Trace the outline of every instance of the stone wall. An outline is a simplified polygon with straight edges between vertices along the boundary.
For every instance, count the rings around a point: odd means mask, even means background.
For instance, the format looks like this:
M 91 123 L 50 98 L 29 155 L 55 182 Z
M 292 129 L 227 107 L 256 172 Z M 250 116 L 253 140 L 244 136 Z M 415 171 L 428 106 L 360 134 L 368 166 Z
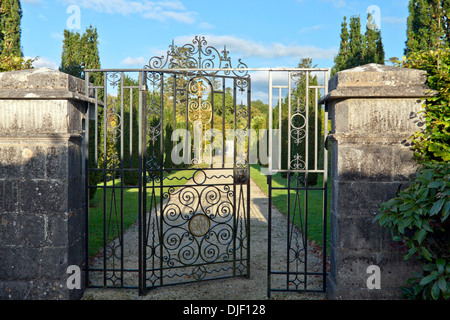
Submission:
M 0 73 L 0 299 L 76 299 L 82 296 L 82 290 L 69 290 L 65 284 L 68 278 L 67 269 L 69 265 L 83 266 L 84 258 L 84 182 L 82 168 L 82 129 L 88 98 L 84 96 L 84 81 L 54 70 L 44 68 L 37 69 Z
M 397 299 L 401 297 L 401 288 L 417 268 L 414 262 L 406 262 L 402 260 L 403 253 L 393 248 L 390 233 L 373 221 L 378 212 L 381 203 L 395 196 L 398 189 L 407 186 L 417 169 L 412 152 L 405 141 L 424 124 L 418 113 L 421 109 L 426 95 L 426 73 L 423 71 L 370 64 L 340 72 L 329 81 L 329 94 L 322 99 L 326 102 L 332 123 L 331 142 L 332 147 L 331 172 L 332 195 L 331 212 L 331 272 L 328 278 L 327 295 L 329 299 Z M 367 280 L 373 273 L 367 268 L 373 264 L 380 268 L 380 289 L 368 289 Z

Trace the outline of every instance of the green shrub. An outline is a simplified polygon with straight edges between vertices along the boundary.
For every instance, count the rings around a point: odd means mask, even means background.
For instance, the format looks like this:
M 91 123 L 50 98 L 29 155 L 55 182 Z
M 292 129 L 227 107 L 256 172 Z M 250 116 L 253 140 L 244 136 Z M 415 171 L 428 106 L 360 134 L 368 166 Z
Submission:
M 6 56 L 0 55 L 0 72 L 14 71 L 17 70 L 29 69 L 33 68 L 32 64 L 37 58 L 33 59 L 29 59 L 25 60 L 25 59 L 19 56 L 16 56 L 12 55 Z
M 450 161 L 450 48 L 446 48 L 428 51 L 424 51 L 413 53 L 402 61 L 401 66 L 408 68 L 427 70 L 427 86 L 436 92 L 434 96 L 426 99 L 426 103 L 423 111 L 426 122 L 425 129 L 415 134 L 412 141 L 412 147 L 417 160 L 422 163 L 426 162 L 430 163 L 437 162 L 446 162 Z
M 414 257 L 423 262 L 423 274 L 416 273 L 414 278 L 408 280 L 409 286 L 403 288 L 404 295 L 410 299 L 450 299 L 450 236 L 448 232 L 450 224 L 450 163 L 439 163 L 437 164 L 424 164 L 409 187 L 398 193 L 396 197 L 382 204 L 380 210 L 380 214 L 375 218 L 381 226 L 389 228 L 393 235 L 393 240 L 399 243 L 400 247 L 405 249 L 404 261 Z

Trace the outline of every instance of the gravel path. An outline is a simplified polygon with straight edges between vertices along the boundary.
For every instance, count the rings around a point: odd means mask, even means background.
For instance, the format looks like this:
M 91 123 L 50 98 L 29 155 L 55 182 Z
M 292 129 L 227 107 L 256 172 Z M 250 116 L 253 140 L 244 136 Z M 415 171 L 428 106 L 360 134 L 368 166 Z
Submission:
M 140 299 L 149 300 L 265 300 L 267 292 L 267 250 L 268 228 L 267 218 L 268 212 L 268 198 L 251 179 L 251 262 L 249 278 L 241 277 L 183 284 L 172 286 L 161 287 L 150 290 L 146 296 L 138 296 L 138 289 L 87 289 L 82 299 L 91 300 L 136 300 Z M 276 208 L 272 206 L 272 270 L 286 270 L 286 217 L 279 212 Z M 272 292 L 271 299 L 294 300 L 325 299 L 325 293 L 284 293 Z M 320 251 L 314 246 L 310 246 L 308 253 L 308 270 L 320 271 L 321 266 Z M 284 287 L 286 282 L 286 276 L 277 277 L 273 276 L 272 281 L 273 287 Z M 125 234 L 124 241 L 134 241 L 137 226 L 133 226 Z M 316 279 L 309 279 L 308 286 L 317 288 L 321 287 L 320 277 Z M 137 260 L 136 246 L 127 246 L 134 249 L 126 253 L 129 258 Z M 301 239 L 301 235 L 297 232 L 297 236 Z

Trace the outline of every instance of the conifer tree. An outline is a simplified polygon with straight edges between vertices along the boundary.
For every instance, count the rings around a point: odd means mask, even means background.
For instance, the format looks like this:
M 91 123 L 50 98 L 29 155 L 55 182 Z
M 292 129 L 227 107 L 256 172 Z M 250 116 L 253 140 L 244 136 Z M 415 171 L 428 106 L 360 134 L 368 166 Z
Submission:
M 363 37 L 361 34 L 361 25 L 360 18 L 356 16 L 350 17 L 350 21 L 349 50 L 349 57 L 348 62 L 350 66 L 357 66 L 362 64 L 363 60 Z
M 339 71 L 365 64 L 371 63 L 384 64 L 385 54 L 380 30 L 371 28 L 367 25 L 365 34 L 361 34 L 361 24 L 359 16 L 354 16 L 350 18 L 350 32 L 347 27 L 346 16 L 341 26 L 341 39 L 340 48 L 338 53 L 334 60 L 335 64 L 331 70 L 331 77 Z M 367 18 L 370 19 L 370 13 Z
M 370 27 L 367 23 L 364 39 L 364 46 L 362 64 L 373 63 L 384 64 L 384 60 L 385 56 L 384 54 L 384 50 L 381 37 L 381 30 Z M 368 13 L 368 22 L 371 17 Z
M 22 57 L 21 44 L 21 30 L 20 25 L 22 16 L 22 12 L 21 5 L 19 0 L 2 0 L 0 3 L 0 50 L 1 56 L 12 56 Z
M 406 56 L 413 52 L 424 50 L 429 50 L 440 47 L 449 47 L 450 41 L 450 0 L 410 0 L 409 5 L 409 15 L 407 21 L 407 36 L 406 47 L 404 52 Z
M 342 70 L 346 68 L 348 62 L 349 50 L 349 34 L 347 26 L 346 18 L 345 15 L 343 21 L 341 24 L 341 32 L 340 37 L 341 39 L 339 51 L 337 55 L 334 60 L 335 65 L 332 69 L 331 74 L 332 76 L 340 70 Z

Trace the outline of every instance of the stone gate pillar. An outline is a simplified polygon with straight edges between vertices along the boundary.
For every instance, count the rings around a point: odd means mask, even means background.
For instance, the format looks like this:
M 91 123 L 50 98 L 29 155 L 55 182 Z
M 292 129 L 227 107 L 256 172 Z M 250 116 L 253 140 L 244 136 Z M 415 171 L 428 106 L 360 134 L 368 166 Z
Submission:
M 392 247 L 390 233 L 373 221 L 381 203 L 395 196 L 399 187 L 404 188 L 417 170 L 412 151 L 404 142 L 424 125 L 418 113 L 426 95 L 426 72 L 422 71 L 374 64 L 369 64 L 340 72 L 329 81 L 329 93 L 322 100 L 326 102 L 332 122 L 331 139 L 332 150 L 331 171 L 332 198 L 331 211 L 331 246 L 330 250 L 331 270 L 327 284 L 327 295 L 329 299 L 396 299 L 401 297 L 400 287 L 413 275 L 413 270 L 417 268 L 414 263 L 402 261 L 403 254 Z M 377 265 L 380 269 L 380 289 L 369 289 L 367 285 L 368 278 L 375 273 L 368 266 Z
M 46 68 L 0 73 L 0 299 L 77 299 L 82 296 L 83 290 L 68 290 L 66 283 L 69 276 L 67 269 L 70 264 L 82 267 L 84 261 L 84 187 L 82 167 L 82 142 L 83 118 L 86 111 L 88 98 L 84 94 L 84 81 L 60 72 Z

